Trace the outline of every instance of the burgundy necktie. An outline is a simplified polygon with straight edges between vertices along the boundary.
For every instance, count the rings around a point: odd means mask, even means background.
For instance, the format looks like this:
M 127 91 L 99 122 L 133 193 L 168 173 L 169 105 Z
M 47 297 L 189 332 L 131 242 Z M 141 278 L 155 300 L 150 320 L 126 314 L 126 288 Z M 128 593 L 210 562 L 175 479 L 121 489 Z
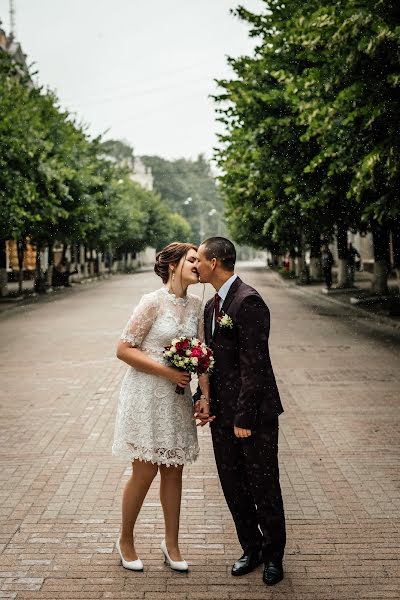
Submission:
M 220 298 L 218 294 L 216 293 L 214 297 L 214 329 L 217 325 L 220 311 Z

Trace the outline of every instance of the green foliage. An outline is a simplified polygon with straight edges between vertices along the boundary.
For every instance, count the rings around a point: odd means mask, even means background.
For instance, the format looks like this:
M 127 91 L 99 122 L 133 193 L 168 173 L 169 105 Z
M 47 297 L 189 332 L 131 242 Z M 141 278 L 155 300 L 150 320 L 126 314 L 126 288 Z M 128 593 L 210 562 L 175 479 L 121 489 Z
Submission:
M 52 145 L 46 134 L 46 124 L 44 120 L 48 115 L 51 119 L 52 97 L 44 98 L 38 90 L 28 86 L 28 81 L 20 75 L 6 53 L 0 52 L 0 115 L 0 228 L 2 237 L 20 239 L 27 235 L 28 231 L 41 229 L 43 224 L 53 223 L 66 214 L 58 194 L 65 194 L 65 189 L 59 169 L 61 165 L 52 151 Z
M 126 142 L 119 140 L 114 140 L 110 139 L 102 142 L 100 147 L 105 156 L 113 157 L 117 163 L 121 163 L 125 161 L 131 161 L 133 158 L 133 148 Z
M 57 240 L 65 244 L 84 243 L 94 249 L 116 253 L 141 250 L 148 245 L 161 247 L 174 239 L 190 239 L 191 229 L 185 220 L 172 212 L 157 194 L 145 190 L 130 180 L 129 171 L 133 156 L 133 149 L 123 141 L 91 139 L 69 113 L 60 109 L 56 95 L 33 86 L 28 76 L 22 74 L 6 53 L 0 51 L 0 187 L 0 238 L 24 240 L 28 237 L 40 248 Z
M 195 161 L 183 159 L 171 161 L 155 156 L 146 156 L 142 157 L 143 162 L 152 169 L 154 180 L 154 186 L 170 210 L 184 218 L 190 224 L 193 234 L 193 242 L 200 243 L 200 237 L 208 237 L 223 232 L 223 204 L 208 162 L 203 155 L 199 155 Z M 202 236 L 199 235 L 202 228 Z
M 400 8 L 391 0 L 340 0 L 334 3 L 323 0 L 289 0 L 283 4 L 276 0 L 264 0 L 265 11 L 257 16 L 240 6 L 235 14 L 250 26 L 250 34 L 259 40 L 253 56 L 229 59 L 235 75 L 231 80 L 219 82 L 222 91 L 217 97 L 219 118 L 225 126 L 226 133 L 220 137 L 217 159 L 222 172 L 221 186 L 232 233 L 238 241 L 275 250 L 300 246 L 304 241 L 311 245 L 319 236 L 329 237 L 336 227 L 364 231 L 375 221 L 393 223 L 400 217 L 399 191 L 400 158 L 398 129 L 400 70 Z

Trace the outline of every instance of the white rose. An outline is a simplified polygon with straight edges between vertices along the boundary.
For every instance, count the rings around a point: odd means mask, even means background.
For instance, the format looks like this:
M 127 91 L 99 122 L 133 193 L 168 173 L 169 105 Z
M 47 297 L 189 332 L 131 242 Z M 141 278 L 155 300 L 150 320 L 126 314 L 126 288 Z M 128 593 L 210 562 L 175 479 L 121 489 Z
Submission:
M 198 363 L 198 359 L 197 357 L 193 357 L 191 360 L 191 361 L 193 365 L 197 365 Z

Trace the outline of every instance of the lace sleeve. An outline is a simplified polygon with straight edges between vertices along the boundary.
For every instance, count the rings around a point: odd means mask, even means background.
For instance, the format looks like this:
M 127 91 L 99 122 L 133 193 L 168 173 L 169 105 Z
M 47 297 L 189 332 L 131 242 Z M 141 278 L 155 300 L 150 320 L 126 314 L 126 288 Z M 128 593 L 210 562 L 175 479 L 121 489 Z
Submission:
M 138 305 L 134 308 L 133 312 L 122 333 L 121 334 L 120 339 L 124 341 L 129 342 L 132 346 L 139 347 L 149 332 L 157 316 L 158 308 L 158 301 L 157 296 L 153 293 L 143 295 Z

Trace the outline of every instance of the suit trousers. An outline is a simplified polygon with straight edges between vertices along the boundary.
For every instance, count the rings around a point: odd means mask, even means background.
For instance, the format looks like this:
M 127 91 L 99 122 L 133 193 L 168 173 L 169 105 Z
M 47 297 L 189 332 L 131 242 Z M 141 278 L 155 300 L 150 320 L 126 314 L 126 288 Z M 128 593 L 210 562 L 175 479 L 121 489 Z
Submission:
M 236 438 L 233 427 L 218 426 L 216 420 L 211 426 L 215 457 L 219 476 L 223 492 L 234 521 L 239 541 L 245 554 L 262 549 L 264 561 L 272 559 L 281 560 L 283 557 L 286 540 L 285 519 L 279 477 L 278 454 L 278 436 L 279 430 L 278 419 L 259 425 L 249 438 Z

